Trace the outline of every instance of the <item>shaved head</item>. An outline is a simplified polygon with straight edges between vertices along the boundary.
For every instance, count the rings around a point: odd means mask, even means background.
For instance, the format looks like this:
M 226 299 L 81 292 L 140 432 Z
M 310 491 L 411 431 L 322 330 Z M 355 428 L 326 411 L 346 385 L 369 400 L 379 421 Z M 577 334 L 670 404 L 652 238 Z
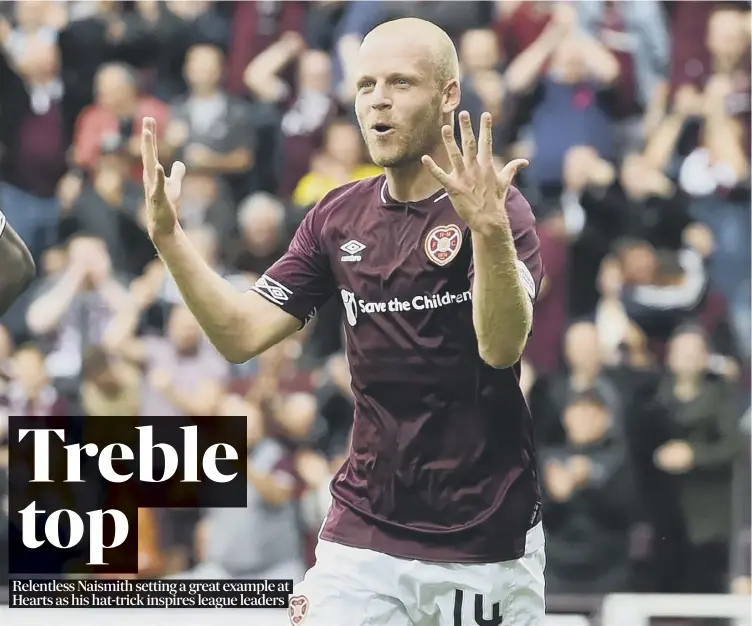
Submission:
M 417 18 L 405 18 L 386 22 L 376 27 L 366 35 L 362 45 L 393 46 L 398 42 L 421 52 L 432 67 L 438 86 L 442 87 L 451 80 L 459 80 L 459 63 L 457 51 L 452 40 L 445 31 L 433 23 Z
M 451 38 L 435 24 L 416 18 L 405 18 L 381 24 L 366 35 L 360 48 L 357 61 L 357 81 L 356 112 L 361 129 L 372 160 L 382 167 L 393 168 L 418 162 L 423 154 L 430 154 L 441 142 L 441 126 L 451 123 L 460 99 L 458 55 Z

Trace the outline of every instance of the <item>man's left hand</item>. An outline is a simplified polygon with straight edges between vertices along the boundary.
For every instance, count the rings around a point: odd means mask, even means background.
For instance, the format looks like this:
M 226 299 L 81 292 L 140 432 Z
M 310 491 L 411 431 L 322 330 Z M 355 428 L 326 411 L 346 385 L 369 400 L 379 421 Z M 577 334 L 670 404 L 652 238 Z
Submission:
M 496 172 L 493 165 L 492 120 L 490 113 L 485 113 L 481 116 L 480 147 L 476 141 L 469 113 L 463 110 L 459 115 L 462 147 L 462 151 L 456 143 L 452 127 L 446 124 L 442 129 L 442 135 L 453 169 L 451 173 L 446 172 L 427 154 L 422 157 L 422 162 L 445 189 L 457 213 L 468 225 L 472 231 L 482 233 L 491 231 L 507 223 L 505 204 L 508 191 L 517 172 L 529 163 L 523 159 L 516 159 L 508 163 L 500 172 Z

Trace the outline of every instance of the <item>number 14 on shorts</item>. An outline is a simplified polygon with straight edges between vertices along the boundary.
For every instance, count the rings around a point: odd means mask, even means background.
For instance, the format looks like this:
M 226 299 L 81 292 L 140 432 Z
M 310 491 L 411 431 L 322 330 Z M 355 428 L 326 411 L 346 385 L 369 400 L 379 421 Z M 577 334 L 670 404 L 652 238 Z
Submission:
M 490 608 L 486 608 L 486 604 L 484 596 L 477 593 L 470 595 L 469 593 L 466 599 L 464 591 L 460 589 L 456 589 L 455 594 L 453 616 L 454 617 L 452 626 L 473 626 L 474 624 L 480 626 L 500 626 L 503 621 L 499 602 L 493 603 Z M 474 595 L 474 609 L 473 614 L 474 618 L 474 622 L 463 621 L 463 612 L 465 602 L 471 602 Z

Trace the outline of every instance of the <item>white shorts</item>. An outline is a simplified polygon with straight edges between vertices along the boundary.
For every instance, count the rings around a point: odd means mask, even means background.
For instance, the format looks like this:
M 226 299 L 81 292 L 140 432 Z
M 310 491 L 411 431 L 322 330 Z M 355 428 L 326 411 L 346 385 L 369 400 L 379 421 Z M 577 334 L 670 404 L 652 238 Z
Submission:
M 320 540 L 316 549 L 316 565 L 307 572 L 303 581 L 296 586 L 285 625 L 300 626 L 501 626 L 537 626 L 543 623 L 545 614 L 544 583 L 545 553 L 542 524 L 528 532 L 526 555 L 517 560 L 488 564 L 445 564 L 402 559 L 364 549 L 360 549 Z

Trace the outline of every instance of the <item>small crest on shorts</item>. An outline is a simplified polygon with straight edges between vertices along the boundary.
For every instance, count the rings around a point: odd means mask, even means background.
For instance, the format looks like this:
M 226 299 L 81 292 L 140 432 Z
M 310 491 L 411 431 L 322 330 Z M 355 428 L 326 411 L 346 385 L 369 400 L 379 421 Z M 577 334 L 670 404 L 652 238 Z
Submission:
M 462 232 L 457 225 L 452 224 L 434 227 L 426 236 L 424 247 L 426 254 L 431 261 L 440 266 L 445 266 L 455 258 L 460 251 L 462 240 Z
M 304 621 L 307 616 L 309 609 L 309 600 L 304 596 L 290 596 L 289 603 L 288 614 L 290 622 L 293 626 L 300 626 Z

